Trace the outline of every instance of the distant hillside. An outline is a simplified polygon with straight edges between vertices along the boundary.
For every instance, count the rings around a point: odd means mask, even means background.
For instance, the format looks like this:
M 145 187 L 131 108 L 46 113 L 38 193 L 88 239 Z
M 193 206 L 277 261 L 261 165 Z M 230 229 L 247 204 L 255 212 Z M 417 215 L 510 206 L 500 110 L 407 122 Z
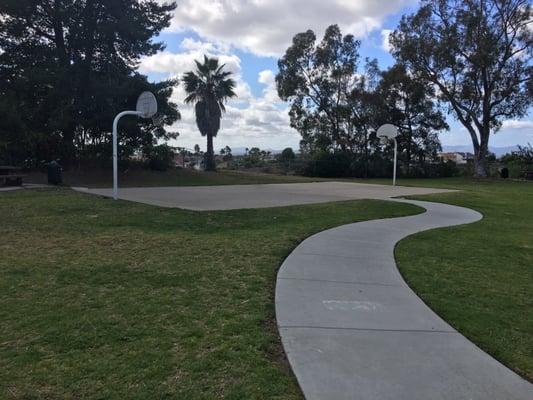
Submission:
M 473 153 L 473 149 L 472 145 L 463 145 L 449 146 L 443 145 L 443 152 L 468 152 Z M 499 157 L 505 154 L 510 153 L 517 150 L 519 148 L 516 146 L 508 146 L 504 147 L 489 147 L 490 151 L 495 154 Z M 245 154 L 246 147 L 236 147 L 232 149 L 232 154 L 238 156 Z M 279 154 L 283 150 L 267 149 L 261 149 L 264 150 L 269 151 L 273 154 Z
M 450 146 L 442 145 L 443 152 L 468 152 L 473 153 L 473 149 L 472 145 L 462 145 Z M 499 157 L 505 154 L 518 150 L 518 146 L 507 146 L 503 147 L 489 147 L 490 151 L 495 154 Z M 232 154 L 238 156 L 244 155 L 247 147 L 233 147 L 232 150 Z M 283 150 L 267 149 L 260 149 L 263 150 L 269 151 L 273 154 L 279 154 Z
M 518 148 L 517 146 L 495 147 L 490 147 L 489 145 L 489 150 L 493 153 L 498 157 L 499 157 L 505 154 L 510 153 L 517 150 Z M 447 146 L 446 146 L 442 146 L 444 152 L 468 152 L 473 153 L 473 147 L 470 145 Z
M 246 151 L 246 147 L 235 147 L 233 148 L 232 149 L 232 154 L 238 156 L 244 155 Z M 261 150 L 270 151 L 272 155 L 273 154 L 280 154 L 282 150 L 278 150 L 267 148 L 268 149 L 261 148 Z M 254 146 L 249 147 L 250 148 Z

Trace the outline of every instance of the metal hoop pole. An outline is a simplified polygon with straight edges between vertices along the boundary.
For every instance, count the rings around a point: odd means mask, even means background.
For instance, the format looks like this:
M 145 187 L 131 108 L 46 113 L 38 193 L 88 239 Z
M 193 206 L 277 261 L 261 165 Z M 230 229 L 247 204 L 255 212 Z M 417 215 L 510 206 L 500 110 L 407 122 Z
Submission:
M 396 184 L 396 179 L 397 161 L 397 141 L 395 137 L 394 140 L 394 157 L 393 176 L 393 186 L 397 185 Z
M 118 199 L 118 152 L 117 129 L 119 120 L 122 116 L 129 115 L 141 115 L 141 112 L 135 111 L 124 111 L 116 115 L 113 122 L 113 136 L 112 140 L 113 144 L 113 199 L 116 200 Z

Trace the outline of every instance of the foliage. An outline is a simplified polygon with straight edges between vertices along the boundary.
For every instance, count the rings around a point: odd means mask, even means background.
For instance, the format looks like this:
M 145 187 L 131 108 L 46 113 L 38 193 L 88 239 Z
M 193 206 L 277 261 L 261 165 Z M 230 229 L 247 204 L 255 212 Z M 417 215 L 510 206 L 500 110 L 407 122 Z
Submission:
M 308 176 L 327 177 L 348 177 L 353 176 L 352 169 L 353 155 L 346 151 L 338 151 L 336 152 L 318 152 L 313 155 L 312 159 L 308 161 L 303 173 Z
M 393 123 L 400 127 L 401 134 L 398 140 L 400 159 L 406 165 L 407 173 L 413 164 L 421 165 L 433 159 L 440 148 L 437 132 L 448 128 L 443 115 L 433 100 L 434 92 L 433 88 L 420 82 L 405 70 L 404 65 L 398 64 L 386 71 L 380 71 L 376 60 L 366 60 L 362 73 L 358 73 L 359 43 L 350 35 L 342 36 L 339 27 L 334 24 L 327 29 L 322 41 L 318 45 L 313 31 L 297 34 L 283 57 L 278 62 L 280 71 L 276 78 L 278 93 L 281 98 L 291 103 L 290 113 L 291 125 L 302 135 L 301 152 L 311 158 L 305 173 L 316 173 L 320 176 L 331 176 L 336 170 L 340 177 L 349 174 L 366 177 L 383 175 L 387 163 L 381 158 L 392 157 L 392 148 L 386 145 L 383 151 L 375 135 L 376 130 L 382 123 Z M 342 158 L 338 163 L 333 160 L 336 155 Z
M 310 176 L 330 178 L 337 177 L 376 178 L 388 178 L 392 176 L 393 172 L 393 164 L 392 159 L 382 152 L 373 152 L 366 161 L 362 159 L 354 157 L 350 152 L 338 152 L 331 153 L 327 152 L 315 153 L 312 158 L 306 161 L 301 172 L 304 176 Z M 400 169 L 397 171 L 398 177 L 413 178 L 441 178 L 459 176 L 460 172 L 456 164 L 451 161 L 445 162 L 437 161 L 414 164 L 409 170 L 405 169 Z
M 513 156 L 517 159 L 526 164 L 533 164 L 533 147 L 530 143 L 526 146 L 522 146 L 518 145 L 518 150 L 517 150 L 513 152 Z
M 522 146 L 518 145 L 518 150 L 514 151 L 510 154 L 502 155 L 501 161 L 508 167 L 509 173 L 510 178 L 523 178 L 525 173 L 528 171 L 533 170 L 533 147 L 530 143 L 526 146 Z
M 205 165 L 206 169 L 211 171 L 216 169 L 213 145 L 213 139 L 217 134 L 220 128 L 220 122 L 222 114 L 225 110 L 225 102 L 229 99 L 237 96 L 234 91 L 235 85 L 235 81 L 229 77 L 233 74 L 228 71 L 224 71 L 225 64 L 220 65 L 218 59 L 204 56 L 203 64 L 196 60 L 196 71 L 191 71 L 186 73 L 183 78 L 187 95 L 184 102 L 195 104 L 195 109 L 196 123 L 202 136 L 207 136 L 207 150 L 205 154 Z
M 225 146 L 224 148 L 220 150 L 220 154 L 222 155 L 223 159 L 223 161 L 228 162 L 232 160 L 233 159 L 232 150 L 229 146 Z
M 510 178 L 509 177 L 509 169 L 507 167 L 504 167 L 500 170 L 500 174 L 501 178 L 506 179 Z
M 162 145 L 151 146 L 146 149 L 146 156 L 148 160 L 148 165 L 150 169 L 158 171 L 165 171 L 170 168 L 174 167 L 174 159 L 175 153 L 172 147 L 171 147 L 166 144 L 160 144 Z
M 279 154 L 278 159 L 279 161 L 286 162 L 294 160 L 297 157 L 292 148 L 288 147 L 287 147 Z
M 246 153 L 243 158 L 245 168 L 248 168 L 260 166 L 264 164 L 266 157 L 270 155 L 270 152 L 261 149 L 257 147 L 251 147 L 253 148 L 247 149 Z
M 278 62 L 279 72 L 276 78 L 278 93 L 280 98 L 291 103 L 290 114 L 291 126 L 299 131 L 305 146 L 310 147 L 311 151 L 346 150 L 354 146 L 355 127 L 352 120 L 348 98 L 357 80 L 358 51 L 360 44 L 352 35 L 342 36 L 338 25 L 333 25 L 327 28 L 323 39 L 317 46 L 315 34 L 310 30 L 298 34 L 293 38 L 293 42 L 284 55 Z
M 399 129 L 399 134 L 397 138 L 399 163 L 403 163 L 406 174 L 410 176 L 410 168 L 424 169 L 429 162 L 436 159 L 436 153 L 442 149 L 436 133 L 449 128 L 442 113 L 433 101 L 435 94 L 434 88 L 417 79 L 407 72 L 405 66 L 401 64 L 396 64 L 382 73 L 376 92 L 379 103 L 380 114 L 385 115 L 388 123 L 396 125 Z
M 420 9 L 413 15 L 404 16 L 390 39 L 396 59 L 406 65 L 415 78 L 430 86 L 437 86 L 440 99 L 448 103 L 450 109 L 470 134 L 475 154 L 475 170 L 477 176 L 487 176 L 486 159 L 490 135 L 499 129 L 503 120 L 525 115 L 533 100 L 532 63 L 533 45 L 533 31 L 528 27 L 532 19 L 531 3 L 527 0 L 424 0 Z
M 421 164 L 414 167 L 402 174 L 402 176 L 413 178 L 442 178 L 455 177 L 460 175 L 460 171 L 456 163 L 450 160 L 446 161 L 442 161 Z
M 26 1 L 5 0 L 0 3 L 0 95 L 0 114 L 5 117 L 0 119 L 0 157 L 17 163 L 27 159 L 35 163 L 41 159 L 61 158 L 67 164 L 78 158 L 90 155 L 110 156 L 110 132 L 114 116 L 119 112 L 134 107 L 136 98 L 141 91 L 149 90 L 155 93 L 164 124 L 169 124 L 180 118 L 175 105 L 169 99 L 174 81 L 165 81 L 155 84 L 149 83 L 146 78 L 135 71 L 141 56 L 151 55 L 164 48 L 161 43 L 151 39 L 169 24 L 175 4 L 159 4 L 153 0 L 142 1 L 126 0 L 111 2 L 102 0 Z M 167 139 L 176 136 L 147 120 L 139 124 L 131 118 L 121 122 L 120 131 L 121 148 L 126 155 L 143 146 L 152 144 L 156 138 Z

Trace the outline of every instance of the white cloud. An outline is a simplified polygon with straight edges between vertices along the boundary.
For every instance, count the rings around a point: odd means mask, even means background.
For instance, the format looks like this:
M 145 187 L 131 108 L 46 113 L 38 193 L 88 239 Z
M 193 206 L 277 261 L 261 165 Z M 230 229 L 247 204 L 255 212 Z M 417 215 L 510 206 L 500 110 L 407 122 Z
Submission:
M 503 122 L 502 126 L 502 130 L 504 129 L 508 129 L 521 130 L 526 129 L 533 130 L 533 120 L 507 120 Z
M 174 53 L 166 51 L 160 52 L 152 56 L 142 58 L 139 68 L 140 73 L 148 73 L 152 72 L 168 74 L 172 76 L 176 76 L 191 70 L 195 67 L 194 60 L 201 60 L 204 55 L 218 58 L 220 62 L 226 64 L 227 69 L 236 74 L 240 73 L 241 69 L 241 60 L 235 55 L 227 54 L 227 49 L 208 42 L 195 41 L 189 38 L 185 38 L 179 46 L 185 51 L 178 53 Z
M 258 78 L 258 82 L 266 86 L 263 91 L 263 96 L 265 100 L 271 103 L 277 103 L 282 104 L 277 92 L 277 89 L 275 79 L 275 73 L 271 70 L 264 70 L 259 73 Z
M 218 57 L 235 76 L 237 99 L 229 101 L 222 119 L 221 128 L 215 142 L 215 148 L 219 149 L 227 145 L 231 147 L 250 147 L 255 146 L 278 149 L 290 146 L 297 148 L 300 138 L 296 131 L 290 128 L 287 105 L 280 100 L 277 94 L 274 71 L 268 70 L 261 71 L 258 75 L 257 81 L 264 86 L 262 93 L 258 97 L 253 95 L 247 82 L 243 80 L 241 72 L 241 59 L 237 56 L 224 53 L 229 49 L 207 42 L 197 41 L 187 38 L 181 43 L 182 53 L 161 52 L 155 55 L 142 59 L 139 69 L 142 73 L 162 73 L 169 77 L 180 78 L 185 71 L 195 70 L 194 60 L 199 60 L 205 55 Z M 173 91 L 172 100 L 179 105 L 182 119 L 174 124 L 169 130 L 181 132 L 179 138 L 170 144 L 177 146 L 191 148 L 197 143 L 205 150 L 205 139 L 201 136 L 196 126 L 193 106 L 182 103 L 185 97 L 183 85 L 178 85 Z
M 259 76 L 258 81 L 263 84 L 267 85 L 271 85 L 275 83 L 275 76 L 272 70 L 264 70 L 259 73 Z
M 311 29 L 320 37 L 328 25 L 337 23 L 345 33 L 352 33 L 358 37 L 363 37 L 375 29 L 379 29 L 385 17 L 394 14 L 404 7 L 415 4 L 418 0 L 388 0 L 385 7 L 382 1 L 369 0 L 230 0 L 181 0 L 175 12 L 169 31 L 193 30 L 201 36 L 211 42 L 222 43 L 246 50 L 258 55 L 269 56 L 278 56 L 283 53 L 296 33 Z
M 381 48 L 385 51 L 390 52 L 391 48 L 391 43 L 390 45 L 389 37 L 392 32 L 392 30 L 388 29 L 382 29 L 381 31 L 381 35 L 382 41 Z
M 186 71 L 194 69 L 194 60 L 202 58 L 204 54 L 218 57 L 235 76 L 238 100 L 229 102 L 216 143 L 217 148 L 226 145 L 242 147 L 255 146 L 277 148 L 288 146 L 297 147 L 300 138 L 296 131 L 290 128 L 287 105 L 280 100 L 277 94 L 274 71 L 268 70 L 261 71 L 256 80 L 264 86 L 260 95 L 253 95 L 249 85 L 242 78 L 240 58 L 232 53 L 231 49 L 237 48 L 262 56 L 280 56 L 290 44 L 293 36 L 297 33 L 310 29 L 314 30 L 320 40 L 327 26 L 337 22 L 344 33 L 351 33 L 360 38 L 381 27 L 384 18 L 397 12 L 405 6 L 416 4 L 418 0 L 389 0 L 385 8 L 381 2 L 372 0 L 179 0 L 169 31 L 176 32 L 195 31 L 202 40 L 187 38 L 181 42 L 181 53 L 163 52 L 141 60 L 140 73 L 155 73 L 178 78 Z M 184 94 L 182 85 L 174 89 L 173 98 L 180 106 L 182 118 L 172 129 L 181 133 L 176 145 L 191 147 L 198 143 L 204 146 L 205 139 L 201 137 L 196 127 L 192 106 L 183 105 Z

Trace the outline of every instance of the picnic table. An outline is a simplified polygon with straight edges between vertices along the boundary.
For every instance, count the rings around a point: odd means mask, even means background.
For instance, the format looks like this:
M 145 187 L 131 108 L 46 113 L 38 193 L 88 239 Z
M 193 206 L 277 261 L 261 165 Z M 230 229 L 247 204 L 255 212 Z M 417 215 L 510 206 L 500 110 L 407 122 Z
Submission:
M 0 185 L 14 185 L 18 186 L 22 185 L 22 181 L 25 175 L 21 173 L 21 168 L 12 166 L 0 166 Z

